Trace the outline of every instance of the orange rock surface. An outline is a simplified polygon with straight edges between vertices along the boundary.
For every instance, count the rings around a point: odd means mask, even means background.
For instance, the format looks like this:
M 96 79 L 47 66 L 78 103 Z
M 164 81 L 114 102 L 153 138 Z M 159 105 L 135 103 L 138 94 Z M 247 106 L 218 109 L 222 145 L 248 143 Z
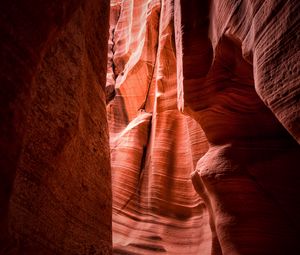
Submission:
M 299 40 L 297 34 L 299 30 L 299 6 L 296 1 L 217 1 L 118 1 L 112 2 L 111 26 L 108 77 L 107 87 L 114 98 L 107 107 L 110 130 L 113 201 L 113 242 L 115 254 L 154 254 L 160 252 L 171 254 L 290 254 L 297 249 L 296 237 L 299 230 L 299 193 L 300 181 L 298 167 L 300 162 L 299 133 L 299 56 Z
M 5 0 L 0 2 L 0 242 L 0 255 L 140 254 L 239 255 L 280 255 L 300 253 L 297 236 L 300 231 L 300 171 L 300 89 L 299 82 L 300 36 L 300 5 L 298 0 L 202 0 L 60 0 Z
M 173 6 L 171 1 L 119 1 L 112 4 L 113 17 L 118 20 L 111 20 L 111 47 L 109 67 L 113 66 L 108 73 L 108 77 L 116 77 L 112 83 L 109 78 L 107 85 L 115 84 L 115 98 L 107 106 L 110 131 L 113 201 L 113 241 L 115 254 L 155 254 L 159 252 L 165 252 L 169 254 L 195 254 L 211 245 L 203 239 L 210 239 L 211 234 L 208 222 L 208 213 L 202 198 L 198 196 L 192 185 L 190 176 L 198 159 L 207 151 L 207 143 L 201 128 L 192 118 L 183 115 L 177 108 L 176 58 L 175 56 Z

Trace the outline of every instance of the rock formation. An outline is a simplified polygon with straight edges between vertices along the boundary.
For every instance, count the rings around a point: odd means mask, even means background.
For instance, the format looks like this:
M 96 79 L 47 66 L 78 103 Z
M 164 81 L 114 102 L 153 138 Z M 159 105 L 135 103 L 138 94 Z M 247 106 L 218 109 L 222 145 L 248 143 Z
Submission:
M 65 0 L 61 1 L 13 1 L 1 1 L 0 12 L 1 92 L 0 170 L 0 254 L 52 254 L 111 254 L 111 183 L 109 158 L 108 135 L 105 107 L 105 95 L 104 91 L 107 57 L 109 2 L 104 0 L 80 1 Z
M 297 250 L 297 241 L 299 206 L 299 144 L 299 118 L 300 114 L 299 95 L 299 4 L 295 1 L 207 1 L 152 1 L 113 1 L 111 10 L 110 41 L 107 89 L 110 102 L 107 107 L 111 141 L 113 205 L 113 241 L 115 254 L 154 254 L 160 252 L 171 254 L 291 254 Z M 193 188 L 189 178 L 192 174 Z M 189 116 L 181 114 L 178 109 Z
M 0 255 L 138 254 L 149 255 L 153 254 L 268 255 L 298 254 L 297 234 L 300 230 L 300 203 L 299 198 L 300 176 L 300 88 L 299 83 L 300 5 L 298 0 L 202 0 L 63 0 L 59 1 L 5 0 L 0 3 L 0 249 Z
M 208 152 L 198 161 L 196 170 L 193 174 L 193 183 L 200 196 L 204 198 L 210 212 L 211 224 L 221 251 L 212 254 L 293 254 L 298 249 L 296 239 L 299 228 L 297 217 L 300 212 L 299 190 L 300 178 L 298 169 L 299 164 L 300 148 L 296 141 L 299 137 L 300 118 L 299 83 L 299 38 L 296 31 L 299 31 L 299 4 L 295 1 L 257 1 L 253 4 L 249 1 L 215 1 L 205 9 L 198 1 L 190 1 L 189 6 L 183 1 L 176 1 L 175 11 L 177 34 L 178 58 L 183 60 L 178 62 L 179 102 L 200 124 L 204 131 L 210 145 Z M 181 37 L 181 25 L 185 29 Z M 195 32 L 201 30 L 201 36 Z M 195 22 L 196 17 L 203 17 Z M 197 60 L 197 65 L 192 64 Z
M 207 151 L 207 142 L 199 125 L 191 118 L 180 113 L 177 108 L 176 58 L 175 56 L 173 8 L 171 1 L 118 1 L 112 3 L 111 31 L 107 87 L 115 86 L 115 97 L 107 106 L 110 134 L 112 169 L 113 211 L 113 241 L 115 254 L 153 254 L 164 251 L 168 254 L 195 254 L 210 244 L 202 241 L 211 235 L 208 220 L 208 214 L 202 198 L 198 196 L 192 185 L 190 176 L 195 167 L 197 160 Z M 116 77 L 112 81 L 109 77 Z

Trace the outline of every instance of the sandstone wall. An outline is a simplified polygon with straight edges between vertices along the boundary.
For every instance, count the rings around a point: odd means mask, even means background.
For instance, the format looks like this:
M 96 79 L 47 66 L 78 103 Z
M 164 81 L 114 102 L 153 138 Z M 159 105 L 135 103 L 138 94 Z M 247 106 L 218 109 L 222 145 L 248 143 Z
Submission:
M 208 223 L 208 214 L 202 199 L 198 196 L 193 188 L 190 177 L 197 161 L 207 150 L 207 144 L 200 126 L 189 117 L 183 115 L 177 110 L 176 73 L 176 66 L 172 1 L 120 1 L 113 3 L 111 11 L 115 20 L 111 20 L 110 57 L 107 87 L 115 85 L 115 97 L 107 106 L 110 134 L 112 165 L 113 211 L 113 241 L 115 254 L 155 254 L 159 252 L 165 252 L 169 254 L 195 254 L 204 246 L 210 245 L 202 240 L 211 236 Z M 116 77 L 112 82 L 109 77 Z
M 203 1 L 192 0 L 188 1 L 120 1 L 112 1 L 107 92 L 110 103 L 107 107 L 111 141 L 113 200 L 113 241 L 115 254 L 153 254 L 159 252 L 174 254 L 292 254 L 297 250 L 297 234 L 299 230 L 299 173 L 298 168 L 300 155 L 299 140 L 299 28 L 299 5 L 297 1 Z
M 0 254 L 111 254 L 111 183 L 107 127 L 104 92 L 107 55 L 109 1 L 65 1 L 2 1 L 0 21 L 1 82 L 0 102 L 1 106 L 0 163 Z
M 173 1 L 152 1 L 125 1 L 113 2 L 111 11 L 116 19 L 111 21 L 110 56 L 107 87 L 115 85 L 115 97 L 107 106 L 110 134 L 112 165 L 113 207 L 113 234 L 114 254 L 155 254 L 162 252 L 169 254 L 195 254 L 211 245 L 206 239 L 210 240 L 211 234 L 208 222 L 208 213 L 203 201 L 197 194 L 192 185 L 190 177 L 197 161 L 207 150 L 207 144 L 201 128 L 192 118 L 183 115 L 177 110 L 176 65 L 173 17 Z M 111 82 L 110 77 L 116 77 Z
M 300 227 L 298 216 L 300 212 L 299 190 L 300 182 L 298 167 L 300 162 L 299 132 L 299 17 L 300 6 L 297 0 L 248 1 L 144 0 L 112 0 L 109 19 L 109 0 L 74 1 L 70 0 L 56 1 L 13 0 L 0 3 L 0 197 L 0 254 L 111 254 L 112 228 L 114 254 L 155 254 L 159 252 L 170 254 L 294 254 L 298 252 L 297 237 Z
M 221 1 L 215 0 L 204 4 L 197 1 L 175 1 L 175 21 L 178 68 L 178 99 L 180 108 L 198 121 L 203 129 L 210 145 L 207 153 L 198 161 L 196 169 L 192 176 L 194 186 L 209 208 L 212 228 L 215 232 L 217 240 L 213 254 L 293 254 L 298 251 L 297 242 L 299 206 L 299 173 L 298 169 L 300 152 L 299 143 L 299 118 L 300 114 L 299 99 L 299 29 L 299 5 L 297 1 Z

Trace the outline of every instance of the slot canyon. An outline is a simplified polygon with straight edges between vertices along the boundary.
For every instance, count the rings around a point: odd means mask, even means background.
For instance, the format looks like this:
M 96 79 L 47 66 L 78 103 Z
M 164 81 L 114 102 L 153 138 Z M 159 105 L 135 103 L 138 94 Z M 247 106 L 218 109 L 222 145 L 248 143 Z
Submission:
M 300 222 L 300 0 L 43 0 L 2 0 L 0 6 L 0 255 L 94 255 L 98 254 L 135 255 L 169 254 L 179 255 L 300 255 L 299 236 Z

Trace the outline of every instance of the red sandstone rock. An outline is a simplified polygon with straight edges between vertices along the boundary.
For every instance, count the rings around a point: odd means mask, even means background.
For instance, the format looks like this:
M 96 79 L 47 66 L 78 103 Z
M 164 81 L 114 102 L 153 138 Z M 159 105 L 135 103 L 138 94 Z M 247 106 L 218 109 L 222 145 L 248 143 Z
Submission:
M 116 254 L 153 254 L 159 252 L 170 254 L 292 254 L 297 249 L 296 238 L 299 228 L 297 217 L 299 213 L 299 173 L 297 169 L 300 162 L 299 133 L 299 86 L 298 78 L 299 40 L 297 33 L 299 29 L 299 6 L 296 1 L 258 1 L 254 3 L 247 1 L 175 1 L 175 23 L 172 16 L 173 2 L 160 1 L 119 1 L 113 3 L 114 20 L 111 24 L 111 37 L 110 68 L 109 77 L 117 77 L 109 84 L 115 84 L 116 98 L 107 106 L 112 144 L 113 200 L 113 221 L 114 249 Z M 177 106 L 196 120 L 204 130 L 205 136 L 193 120 L 177 111 Z M 199 158 L 192 180 L 199 197 L 194 193 L 189 178 L 192 169 Z M 209 143 L 209 151 L 203 156 L 206 150 L 206 138 Z M 141 107 L 147 112 L 138 114 Z M 189 136 L 191 130 L 197 137 Z
M 124 1 L 119 3 L 119 8 L 114 3 L 111 11 L 120 10 L 120 15 L 112 15 L 119 18 L 117 23 L 113 22 L 114 32 L 111 36 L 110 42 L 114 45 L 114 54 L 110 53 L 110 64 L 115 66 L 115 74 L 111 74 L 112 69 L 109 69 L 108 77 L 116 76 L 115 84 L 116 96 L 107 106 L 110 131 L 112 171 L 113 205 L 113 241 L 115 254 L 155 254 L 159 252 L 165 252 L 169 254 L 196 254 L 201 250 L 210 250 L 211 243 L 203 240 L 212 238 L 208 220 L 208 213 L 203 201 L 197 194 L 192 185 L 190 177 L 197 161 L 207 151 L 207 143 L 200 126 L 189 117 L 183 115 L 177 110 L 176 75 L 176 64 L 173 25 L 172 6 L 171 1 L 165 1 L 161 5 L 159 1 Z M 113 83 L 108 79 L 108 86 Z
M 0 254 L 111 254 L 111 197 L 108 134 L 105 107 L 105 96 L 104 92 L 107 54 L 108 24 L 109 1 L 12 1 L 1 1 L 0 31 L 1 35 L 0 45 L 1 59 L 0 65 L 1 103 L 0 166 Z
M 258 1 L 254 3 L 247 1 L 219 1 L 215 0 L 206 9 L 198 1 L 190 1 L 188 6 L 185 1 L 176 1 L 175 20 L 178 66 L 179 96 L 180 106 L 200 123 L 210 144 L 210 149 L 199 161 L 192 177 L 194 186 L 209 208 L 212 230 L 216 237 L 213 254 L 293 254 L 298 250 L 297 239 L 299 224 L 297 217 L 300 211 L 299 190 L 300 178 L 298 168 L 300 156 L 299 139 L 299 84 L 296 73 L 299 66 L 299 38 L 295 35 L 299 29 L 299 4 L 295 1 Z M 198 23 L 193 21 L 202 16 Z
M 0 114 L 0 254 L 111 254 L 111 197 L 108 134 L 104 102 L 106 97 L 110 136 L 112 173 L 114 254 L 155 254 L 159 252 L 170 254 L 294 254 L 298 252 L 297 237 L 300 228 L 299 219 L 299 143 L 300 132 L 299 117 L 299 3 L 295 0 L 251 1 L 247 0 L 231 1 L 111 0 L 107 82 L 104 90 L 108 24 L 108 1 L 11 1 L 1 2 L 0 29 L 1 75 Z

